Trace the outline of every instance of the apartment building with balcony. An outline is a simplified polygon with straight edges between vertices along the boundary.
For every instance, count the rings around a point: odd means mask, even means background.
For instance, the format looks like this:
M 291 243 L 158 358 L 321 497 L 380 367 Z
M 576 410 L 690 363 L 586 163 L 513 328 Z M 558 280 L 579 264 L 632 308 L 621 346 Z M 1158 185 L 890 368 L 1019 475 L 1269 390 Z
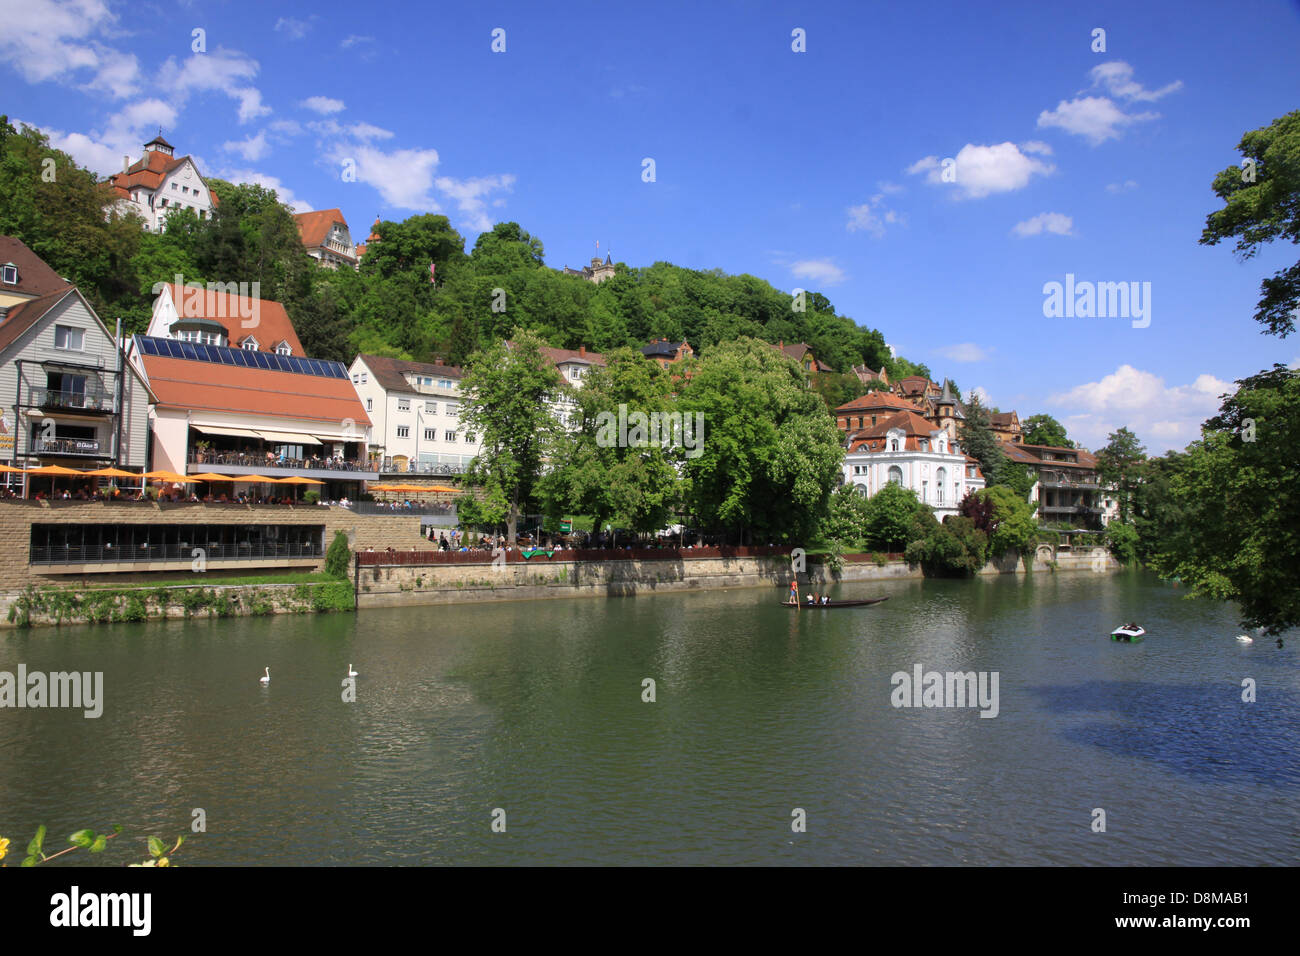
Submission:
M 1113 493 L 1101 481 L 1095 456 L 1084 449 L 1033 445 L 1007 441 L 1002 444 L 1002 450 L 1009 460 L 1029 467 L 1036 480 L 1030 494 L 1030 502 L 1036 506 L 1038 519 L 1043 522 L 1064 523 L 1084 529 L 1101 529 L 1118 513 Z
M 352 385 L 372 422 L 371 452 L 380 474 L 454 475 L 463 473 L 479 451 L 480 445 L 475 436 L 466 432 L 459 419 L 461 403 L 460 384 L 463 374 L 461 368 L 438 363 L 424 363 L 359 353 L 348 368 Z
M 0 404 L 4 425 L 0 432 L 0 464 L 57 465 L 84 470 L 114 465 L 137 469 L 147 463 L 150 393 L 143 379 L 122 358 L 114 336 L 79 291 L 63 279 L 18 239 L 0 236 Z

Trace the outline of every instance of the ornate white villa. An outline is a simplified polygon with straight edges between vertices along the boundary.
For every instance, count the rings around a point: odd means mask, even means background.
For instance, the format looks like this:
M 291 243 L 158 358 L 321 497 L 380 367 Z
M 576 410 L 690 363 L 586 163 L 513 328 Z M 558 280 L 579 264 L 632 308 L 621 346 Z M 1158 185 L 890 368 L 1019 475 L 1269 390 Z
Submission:
M 200 219 L 211 217 L 217 198 L 211 194 L 191 156 L 173 157 L 174 147 L 159 135 L 145 145 L 142 158 L 122 171 L 110 177 L 109 184 L 119 198 L 119 208 L 135 211 L 144 219 L 146 228 L 155 232 L 162 232 L 167 214 L 177 208 L 193 209 Z

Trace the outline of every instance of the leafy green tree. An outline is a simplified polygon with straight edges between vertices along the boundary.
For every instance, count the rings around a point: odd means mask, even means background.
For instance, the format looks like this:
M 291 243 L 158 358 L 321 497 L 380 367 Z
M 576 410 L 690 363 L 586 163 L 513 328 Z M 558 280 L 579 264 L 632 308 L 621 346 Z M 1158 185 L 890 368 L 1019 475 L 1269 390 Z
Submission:
M 987 487 L 997 484 L 1006 459 L 998 440 L 991 428 L 991 415 L 975 393 L 965 402 L 965 417 L 960 426 L 960 446 L 965 453 L 978 459 Z
M 1175 576 L 1191 586 L 1192 592 L 1239 603 L 1244 625 L 1276 633 L 1300 624 L 1300 591 L 1294 579 L 1300 564 L 1300 419 L 1300 372 L 1279 365 L 1238 382 L 1238 390 L 1224 401 L 1219 414 L 1204 424 L 1201 439 L 1191 444 L 1168 483 L 1176 506 L 1181 510 L 1187 533 L 1161 543 L 1152 563 L 1165 576 Z
M 646 361 L 640 352 L 626 348 L 606 354 L 607 368 L 594 368 L 576 392 L 578 429 L 559 439 L 555 465 L 542 481 L 542 493 L 548 516 L 574 512 L 593 516 L 595 528 L 604 527 L 606 520 L 639 533 L 650 533 L 666 527 L 679 506 L 682 492 L 678 470 L 685 457 L 677 435 L 656 427 L 657 435 L 639 434 L 637 428 L 648 432 L 648 421 L 666 424 L 674 411 L 671 377 L 656 363 Z M 627 422 L 627 435 L 620 434 L 619 418 Z
M 905 552 L 906 559 L 910 565 L 920 565 L 927 576 L 946 577 L 968 577 L 978 572 L 985 563 L 988 551 L 988 536 L 975 527 L 971 518 L 949 516 L 941 525 L 929 511 L 917 515 L 911 530 L 912 539 Z
M 716 346 L 702 357 L 689 381 L 683 386 L 678 404 L 683 413 L 703 414 L 705 429 L 701 453 L 685 461 L 688 505 L 705 526 L 725 528 L 742 543 L 810 540 L 826 508 L 844 461 L 840 435 L 820 398 L 805 387 L 802 372 L 769 345 L 751 338 Z
M 820 537 L 825 541 L 839 541 L 854 545 L 866 538 L 866 523 L 869 510 L 868 500 L 851 485 L 843 485 L 832 494 L 826 515 L 821 526 Z
M 1136 563 L 1138 554 L 1138 532 L 1132 524 L 1127 524 L 1113 519 L 1108 525 L 1106 529 L 1105 539 L 1108 547 L 1117 560 L 1126 565 Z
M 906 547 L 917 513 L 923 511 L 930 515 L 930 509 L 924 505 L 914 491 L 894 482 L 889 482 L 867 501 L 865 532 L 868 544 L 872 549 L 896 553 Z
M 1135 434 L 1125 426 L 1108 436 L 1108 444 L 1096 454 L 1098 469 L 1102 482 L 1114 489 L 1119 507 L 1119 520 L 1123 523 L 1128 523 L 1133 495 L 1139 482 L 1143 463 L 1146 459 L 1144 447 L 1140 444 Z
M 1226 205 L 1209 215 L 1199 243 L 1212 246 L 1229 237 L 1236 237 L 1235 253 L 1243 262 L 1256 256 L 1263 245 L 1278 240 L 1300 243 L 1300 109 L 1278 118 L 1269 126 L 1246 133 L 1237 147 L 1245 159 L 1241 166 L 1230 166 L 1214 176 L 1213 191 Z M 1256 319 L 1268 333 L 1284 338 L 1295 331 L 1295 316 L 1300 303 L 1300 261 L 1262 281 Z
M 460 388 L 465 399 L 459 418 L 466 431 L 479 436 L 482 448 L 467 471 L 467 481 L 486 487 L 490 498 L 508 505 L 505 518 L 509 543 L 515 545 L 520 507 L 531 499 L 545 464 L 554 451 L 561 428 L 551 407 L 559 396 L 561 384 L 556 368 L 541 352 L 542 342 L 536 335 L 520 329 L 509 344 L 502 342 L 473 355 Z
M 1066 429 L 1055 418 L 1050 415 L 1044 413 L 1030 416 L 1023 423 L 1024 440 L 1026 444 L 1073 448 L 1075 444 L 1067 438 Z
M 1172 492 L 1172 481 L 1185 467 L 1186 457 L 1183 453 L 1170 450 L 1164 457 L 1148 459 L 1143 465 L 1132 504 L 1132 521 L 1137 534 L 1137 557 L 1145 564 L 1152 564 L 1155 556 L 1161 549 L 1174 554 L 1184 549 L 1183 542 L 1188 535 L 1188 517 L 1185 509 Z
M 1036 542 L 1038 527 L 1033 515 L 1034 509 L 1022 496 L 1005 484 L 978 491 L 978 497 L 992 505 L 991 526 L 988 532 L 989 553 L 996 558 L 1011 551 L 1022 554 L 1031 549 Z

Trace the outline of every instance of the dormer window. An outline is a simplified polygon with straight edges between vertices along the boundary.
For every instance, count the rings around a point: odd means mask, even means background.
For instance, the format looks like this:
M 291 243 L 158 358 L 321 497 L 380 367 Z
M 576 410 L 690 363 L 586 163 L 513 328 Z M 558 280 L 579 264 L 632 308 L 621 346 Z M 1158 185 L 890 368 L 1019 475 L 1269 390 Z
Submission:
M 16 285 L 18 281 L 18 273 L 16 265 L 9 263 L 0 267 L 0 277 L 5 285 Z
M 292 349 L 286 341 L 282 341 L 281 343 L 277 344 L 274 351 L 276 355 L 288 356 L 292 354 Z
M 259 349 L 259 344 L 255 338 L 249 335 L 242 343 L 241 347 L 246 350 L 252 350 L 254 351 Z

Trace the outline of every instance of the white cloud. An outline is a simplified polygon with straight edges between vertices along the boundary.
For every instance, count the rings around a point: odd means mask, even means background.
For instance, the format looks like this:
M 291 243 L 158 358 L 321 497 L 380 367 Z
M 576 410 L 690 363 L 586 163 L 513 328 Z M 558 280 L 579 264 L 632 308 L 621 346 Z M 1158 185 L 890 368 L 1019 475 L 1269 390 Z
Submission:
M 5 3 L 3 13 L 3 28 L 0 32 L 0 56 L 30 84 L 50 81 L 70 83 L 90 70 L 91 76 L 84 87 L 104 91 L 117 99 L 133 95 L 138 89 L 138 63 L 134 55 L 113 49 L 95 38 L 112 30 L 117 19 L 103 0 L 24 0 L 20 3 Z
M 1175 81 L 1157 90 L 1148 90 L 1132 79 L 1134 71 L 1131 65 L 1123 61 L 1113 61 L 1094 67 L 1090 72 L 1094 88 L 1100 87 L 1106 89 L 1110 94 L 1129 101 L 1153 102 L 1182 88 L 1182 81 Z
M 259 185 L 275 190 L 280 201 L 290 206 L 294 212 L 305 212 L 312 211 L 313 207 L 306 202 L 296 197 L 291 189 L 283 185 L 279 178 L 248 169 L 227 169 L 222 171 L 220 177 L 234 184 L 250 184 Z
M 192 92 L 222 92 L 238 102 L 238 122 L 244 123 L 271 112 L 270 108 L 262 104 L 260 91 L 249 84 L 259 71 L 259 63 L 244 54 L 222 48 L 209 53 L 193 54 L 179 64 L 174 57 L 165 61 L 159 72 L 159 88 L 172 90 L 176 103 L 183 105 Z
M 456 202 L 459 210 L 465 217 L 463 223 L 480 232 L 492 229 L 492 222 L 486 211 L 486 197 L 495 190 L 511 191 L 516 178 L 512 174 L 458 180 L 451 177 L 440 176 L 434 181 L 437 189 Z M 493 206 L 504 203 L 498 199 L 493 201 Z
M 811 280 L 829 286 L 845 281 L 847 276 L 842 269 L 827 259 L 819 260 L 802 260 L 794 262 L 790 267 L 790 271 L 796 278 Z
M 298 121 L 289 119 L 274 120 L 268 124 L 268 129 L 284 136 L 293 136 L 300 135 L 303 131 L 303 127 Z
M 345 105 L 342 100 L 319 95 L 314 95 L 302 101 L 299 105 L 322 115 L 327 115 L 339 112 L 345 109 Z
M 439 158 L 435 149 L 403 149 L 388 153 L 367 145 L 335 143 L 329 150 L 328 156 L 333 163 L 340 165 L 349 160 L 355 161 L 357 181 L 368 183 L 379 192 L 385 203 L 395 208 L 437 212 L 442 209 L 430 193 Z
M 1119 139 L 1122 127 L 1159 118 L 1159 113 L 1126 114 L 1110 98 L 1089 96 L 1067 101 L 1062 100 L 1054 111 L 1043 110 L 1039 115 L 1037 124 L 1040 128 L 1059 127 L 1067 132 L 1085 137 L 1095 146 L 1109 139 Z
M 1130 179 L 1120 183 L 1111 183 L 1106 186 L 1107 193 L 1118 194 L 1138 188 L 1138 183 Z
M 982 198 L 993 193 L 1013 191 L 1026 187 L 1034 175 L 1047 175 L 1056 170 L 1054 166 L 1024 154 L 1015 143 L 1006 142 L 995 145 L 964 145 L 955 158 L 954 183 L 944 183 L 944 167 L 936 156 L 927 156 L 912 164 L 906 171 L 913 175 L 924 172 L 928 183 L 939 185 L 955 185 L 965 198 Z
M 1064 417 L 1058 416 L 1073 438 L 1090 448 L 1104 447 L 1108 435 L 1121 427 L 1128 427 L 1150 446 L 1148 452 L 1158 454 L 1170 448 L 1179 448 L 1199 437 L 1200 424 L 1217 412 L 1221 402 L 1220 395 L 1234 391 L 1234 384 L 1203 373 L 1186 385 L 1166 386 L 1164 378 L 1126 364 L 1097 382 L 1086 383 L 1051 397 L 1049 401 L 1067 413 Z
M 882 218 L 874 213 L 869 203 L 857 206 L 849 207 L 849 220 L 845 227 L 850 231 L 865 231 L 878 238 L 882 237 L 885 233 L 885 226 Z
M 866 203 L 848 208 L 849 218 L 845 228 L 850 232 L 866 231 L 876 238 L 884 237 L 887 225 L 906 224 L 906 216 L 884 206 L 884 201 L 887 196 L 903 192 L 905 187 L 885 180 L 877 184 L 878 192 L 872 195 Z
M 331 118 L 330 119 L 308 122 L 307 127 L 314 132 L 323 137 L 344 137 L 364 141 L 393 138 L 394 132 L 363 122 L 359 122 L 348 125 L 341 124 Z
M 311 26 L 310 22 L 292 18 L 282 18 L 278 19 L 274 27 L 274 31 L 284 33 L 291 39 L 295 40 L 302 39 L 309 30 Z
M 991 395 L 986 389 L 981 386 L 976 386 L 969 391 L 969 395 L 976 397 L 983 406 L 992 408 L 994 405 Z
M 941 347 L 936 350 L 937 354 L 951 361 L 965 363 L 982 361 L 990 357 L 993 352 L 993 348 L 985 348 L 970 342 Z
M 246 161 L 256 161 L 262 158 L 269 150 L 265 131 L 261 131 L 255 136 L 251 136 L 241 141 L 227 141 L 224 145 L 224 149 L 239 153 Z
M 68 153 L 80 164 L 103 176 L 122 170 L 124 156 L 133 162 L 140 157 L 143 143 L 154 135 L 159 127 L 171 127 L 176 121 L 177 111 L 171 104 L 152 98 L 135 102 L 109 114 L 107 126 L 89 133 L 67 132 L 48 127 L 39 127 L 48 136 L 53 147 Z
M 1072 235 L 1072 218 L 1063 214 L 1053 212 L 1040 214 L 1017 224 L 1013 228 L 1012 232 L 1021 238 L 1038 235 L 1045 232 L 1060 235 Z
M 340 48 L 347 49 L 359 44 L 369 44 L 375 42 L 375 38 L 371 36 L 349 34 L 340 44 Z
M 1044 142 L 1035 140 L 1031 140 L 1019 145 L 1022 152 L 1049 156 L 1054 153 L 1050 145 Z

